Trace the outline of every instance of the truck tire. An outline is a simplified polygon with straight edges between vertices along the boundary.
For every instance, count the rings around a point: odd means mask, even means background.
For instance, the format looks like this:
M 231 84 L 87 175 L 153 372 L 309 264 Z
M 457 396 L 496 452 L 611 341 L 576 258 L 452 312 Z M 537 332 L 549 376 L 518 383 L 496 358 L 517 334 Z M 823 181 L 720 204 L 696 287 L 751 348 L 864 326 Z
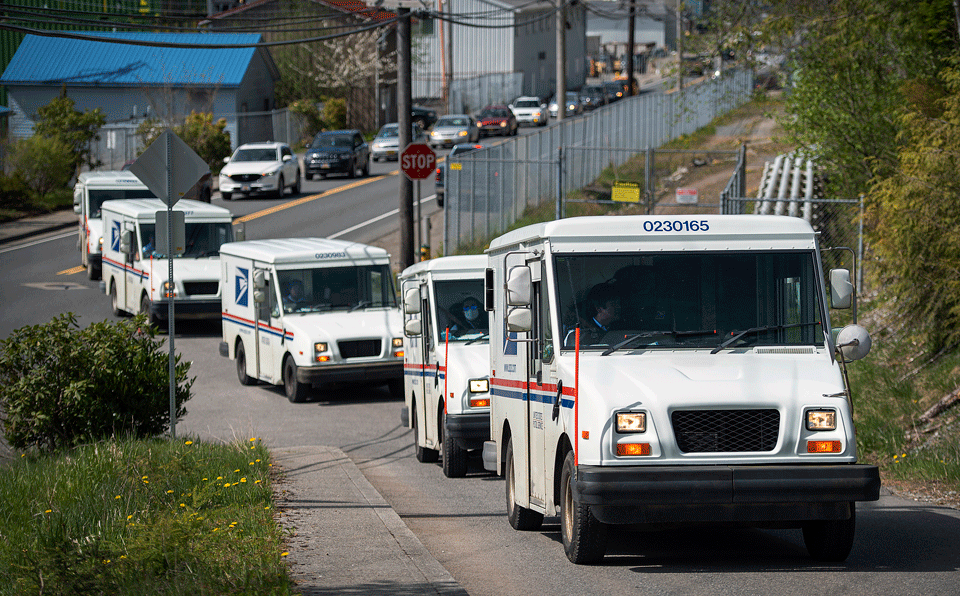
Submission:
M 305 384 L 301 383 L 297 380 L 297 367 L 292 357 L 288 356 L 284 361 L 283 370 L 283 381 L 286 396 L 291 403 L 301 403 L 305 401 L 307 396 L 308 388 Z
M 101 270 L 99 267 L 95 266 L 92 260 L 88 259 L 87 267 L 87 271 L 88 279 L 95 281 L 99 280 L 101 277 Z
M 539 529 L 542 525 L 543 519 L 543 514 L 521 506 L 516 503 L 516 475 L 514 461 L 512 438 L 508 440 L 505 458 L 506 490 L 506 503 L 509 523 L 515 530 L 524 531 L 531 531 Z
M 226 192 L 222 192 L 221 190 L 221 198 L 225 201 L 230 201 L 232 198 L 232 193 Z
M 580 504 L 574 499 L 572 485 L 576 478 L 576 468 L 574 464 L 574 453 L 571 449 L 567 454 L 563 462 L 560 488 L 561 492 L 560 499 L 561 512 L 560 521 L 563 546 L 568 559 L 575 564 L 591 564 L 600 562 L 604 556 L 606 548 L 606 525 L 596 519 L 587 505 Z
M 242 341 L 238 341 L 236 348 L 236 362 L 238 379 L 241 385 L 249 386 L 257 384 L 257 379 L 250 377 L 247 373 L 245 351 Z
M 415 405 L 414 405 L 411 412 L 413 429 L 413 433 L 416 455 L 417 460 L 422 463 L 433 463 L 439 460 L 439 452 L 436 450 L 420 446 L 418 438 L 418 430 L 417 413 Z
M 852 548 L 855 534 L 856 518 L 855 502 L 850 502 L 850 517 L 845 520 L 818 520 L 804 522 L 802 526 L 803 539 L 808 552 L 813 559 L 824 562 L 842 562 L 847 558 Z
M 400 400 L 404 398 L 404 383 L 402 379 L 393 379 L 388 381 L 387 385 L 392 398 Z
M 155 326 L 160 327 L 160 320 L 151 313 L 151 301 L 145 292 L 141 297 L 140 306 L 140 313 L 145 314 L 148 323 Z
M 442 428 L 443 434 L 443 471 L 445 476 L 451 478 L 458 478 L 465 477 L 468 469 L 468 458 L 469 452 L 459 446 L 454 438 L 448 437 L 445 431 L 445 421 L 446 415 L 444 415 Z
M 114 315 L 119 317 L 125 315 L 124 311 L 120 307 L 115 282 L 111 280 L 110 291 L 112 311 Z

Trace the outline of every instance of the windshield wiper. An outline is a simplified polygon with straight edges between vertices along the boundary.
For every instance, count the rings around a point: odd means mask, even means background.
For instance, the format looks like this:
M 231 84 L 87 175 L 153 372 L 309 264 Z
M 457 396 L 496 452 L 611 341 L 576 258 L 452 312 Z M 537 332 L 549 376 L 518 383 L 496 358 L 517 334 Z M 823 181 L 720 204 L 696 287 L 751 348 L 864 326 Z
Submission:
M 725 340 L 709 353 L 716 354 L 738 340 L 749 334 L 775 330 L 780 330 L 820 324 L 820 322 L 806 322 L 804 323 L 799 323 L 780 325 L 771 325 L 754 327 L 740 331 L 733 331 L 731 337 Z
M 715 334 L 716 330 L 692 330 L 686 331 L 666 330 L 664 331 L 645 331 L 629 337 L 601 353 L 601 356 L 606 356 L 642 337 L 650 337 L 660 335 L 671 335 L 675 338 L 703 335 L 708 335 Z M 634 347 L 634 349 L 638 349 L 655 345 L 657 342 L 642 344 Z
M 351 307 L 348 311 L 348 312 L 352 312 L 358 309 L 363 308 L 364 308 L 371 305 L 371 301 L 361 300 L 355 305 Z
M 489 338 L 488 332 L 483 334 L 475 338 L 473 338 L 466 342 L 465 345 L 470 345 L 478 341 L 484 340 Z

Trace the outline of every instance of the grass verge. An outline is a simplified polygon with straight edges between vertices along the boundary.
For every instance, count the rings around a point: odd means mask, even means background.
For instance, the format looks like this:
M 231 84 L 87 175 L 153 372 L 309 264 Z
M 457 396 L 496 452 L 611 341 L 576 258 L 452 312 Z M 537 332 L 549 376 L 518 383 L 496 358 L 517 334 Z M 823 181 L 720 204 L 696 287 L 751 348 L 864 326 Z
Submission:
M 0 594 L 132 594 L 185 595 L 212 594 L 291 594 L 292 588 L 283 559 L 281 530 L 274 517 L 268 452 L 256 438 L 246 444 L 218 445 L 189 440 L 147 440 L 121 439 L 49 455 L 26 455 L 0 469 Z

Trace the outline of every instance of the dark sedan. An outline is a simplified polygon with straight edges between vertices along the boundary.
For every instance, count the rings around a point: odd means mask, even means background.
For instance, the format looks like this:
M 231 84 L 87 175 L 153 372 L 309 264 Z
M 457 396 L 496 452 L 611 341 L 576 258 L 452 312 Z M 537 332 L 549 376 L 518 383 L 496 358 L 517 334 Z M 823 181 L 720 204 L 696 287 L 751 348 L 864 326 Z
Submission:
M 494 135 L 507 136 L 516 135 L 518 131 L 519 127 L 516 117 L 509 107 L 504 105 L 492 105 L 484 108 L 477 117 L 477 121 L 480 131 L 480 137 Z
M 363 176 L 368 176 L 370 168 L 370 149 L 359 130 L 339 130 L 319 132 L 307 150 L 304 158 L 305 178 L 310 181 L 317 174 L 321 179 L 332 173 L 344 173 L 352 178 L 356 176 L 358 168 Z

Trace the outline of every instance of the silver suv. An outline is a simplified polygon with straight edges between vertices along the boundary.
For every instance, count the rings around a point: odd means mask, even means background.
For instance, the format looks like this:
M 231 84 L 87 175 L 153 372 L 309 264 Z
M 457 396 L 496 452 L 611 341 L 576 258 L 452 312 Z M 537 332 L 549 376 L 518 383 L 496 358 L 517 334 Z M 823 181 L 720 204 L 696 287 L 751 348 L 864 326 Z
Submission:
M 229 202 L 235 195 L 255 195 L 266 194 L 281 198 L 289 186 L 293 194 L 299 194 L 301 189 L 299 161 L 288 144 L 276 142 L 260 142 L 241 145 L 231 156 L 224 159 L 225 165 L 219 175 L 219 188 L 222 199 Z

